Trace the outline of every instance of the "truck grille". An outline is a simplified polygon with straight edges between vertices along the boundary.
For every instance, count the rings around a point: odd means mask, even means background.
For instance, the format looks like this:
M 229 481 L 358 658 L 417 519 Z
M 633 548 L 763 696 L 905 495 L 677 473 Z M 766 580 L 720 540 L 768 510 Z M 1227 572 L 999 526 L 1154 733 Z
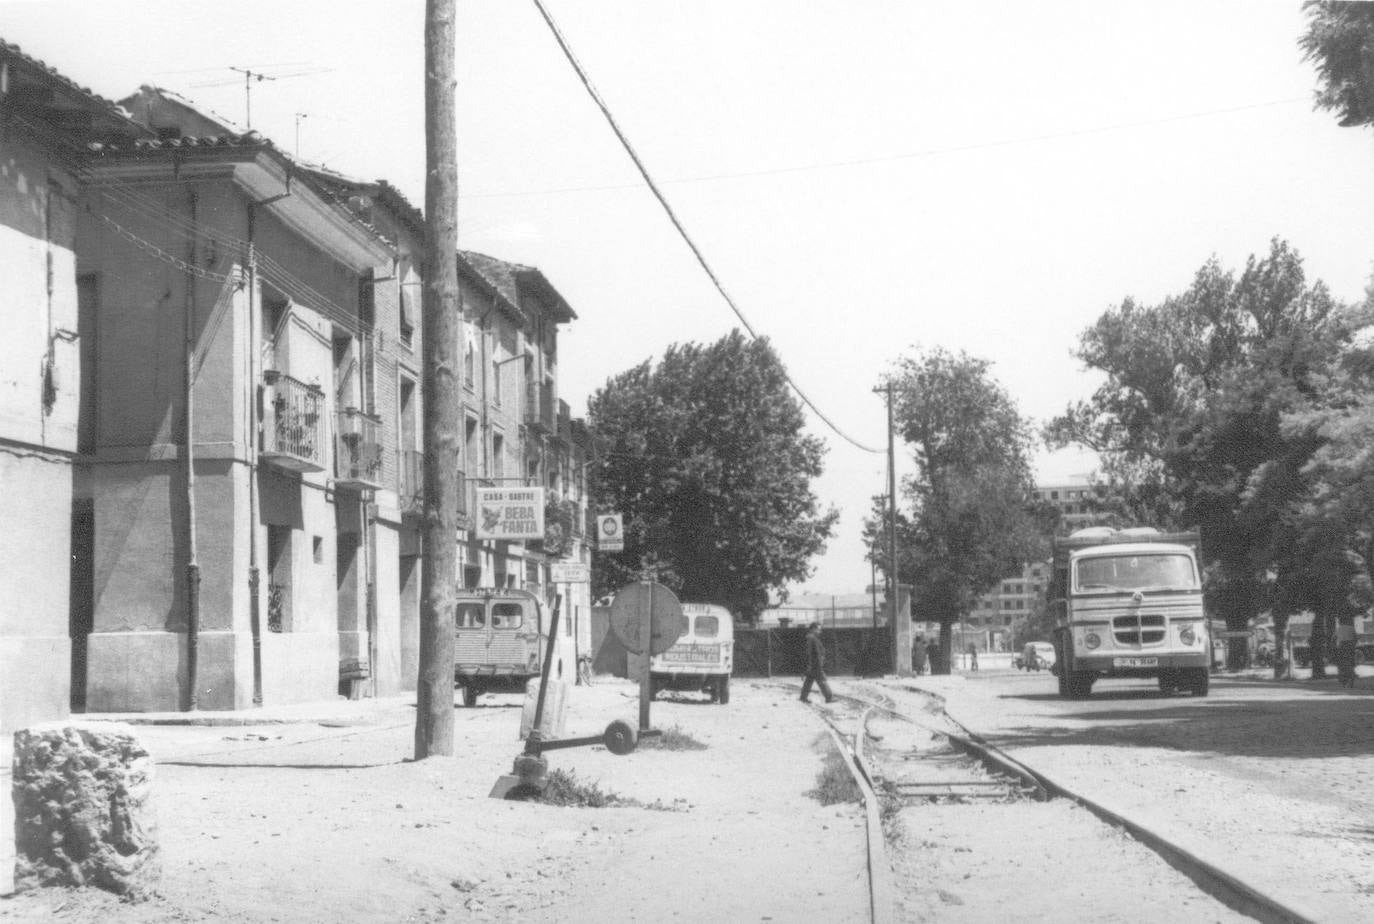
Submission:
M 1165 618 L 1162 614 L 1134 614 L 1123 616 L 1117 616 L 1112 619 L 1113 637 L 1118 644 L 1137 646 L 1162 644 L 1166 637 Z

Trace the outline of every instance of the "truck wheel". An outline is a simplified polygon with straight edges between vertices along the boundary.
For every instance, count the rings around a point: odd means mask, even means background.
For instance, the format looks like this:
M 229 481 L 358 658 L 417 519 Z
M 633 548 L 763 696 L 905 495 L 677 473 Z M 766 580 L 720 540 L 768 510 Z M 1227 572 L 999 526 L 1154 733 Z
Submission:
M 1180 685 L 1179 680 L 1176 676 L 1173 671 L 1161 671 L 1158 677 L 1158 685 L 1161 695 L 1168 696 L 1176 692 Z
M 478 692 L 475 687 L 469 684 L 465 684 L 462 688 L 462 702 L 465 708 L 472 708 L 476 706 Z
M 1195 697 L 1206 697 L 1209 692 L 1209 671 L 1205 668 L 1197 668 L 1192 670 L 1188 685 L 1190 690 Z
M 1058 688 L 1058 694 L 1064 698 L 1069 698 L 1069 687 L 1066 672 L 1060 671 L 1056 676 Z
M 729 689 L 729 676 L 719 677 L 715 685 L 718 702 L 723 705 L 728 704 L 730 696 Z

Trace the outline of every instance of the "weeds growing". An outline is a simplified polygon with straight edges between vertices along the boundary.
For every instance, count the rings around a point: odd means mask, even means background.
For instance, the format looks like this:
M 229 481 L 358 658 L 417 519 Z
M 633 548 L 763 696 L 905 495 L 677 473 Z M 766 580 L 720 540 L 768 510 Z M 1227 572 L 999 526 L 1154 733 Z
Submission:
M 805 794 L 814 798 L 822 805 L 858 802 L 862 801 L 862 794 L 842 757 L 832 748 L 826 752 L 821 769 L 817 775 L 817 786 Z
M 614 806 L 632 806 L 640 804 L 634 800 L 624 798 L 601 788 L 596 782 L 586 781 L 577 778 L 574 772 L 557 769 L 548 773 L 546 786 L 536 801 L 551 805 L 598 808 Z
M 706 744 L 694 738 L 677 726 L 662 730 L 660 735 L 647 736 L 640 738 L 636 748 L 642 749 L 675 751 L 702 750 L 708 748 Z

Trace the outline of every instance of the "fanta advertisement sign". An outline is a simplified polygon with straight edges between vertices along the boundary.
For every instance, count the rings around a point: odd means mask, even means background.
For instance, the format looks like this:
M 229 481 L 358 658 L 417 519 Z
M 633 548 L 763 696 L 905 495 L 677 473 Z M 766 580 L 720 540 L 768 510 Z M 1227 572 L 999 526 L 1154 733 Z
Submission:
M 476 492 L 476 518 L 475 529 L 477 538 L 515 541 L 529 539 L 543 539 L 545 535 L 545 501 L 543 488 L 505 488 L 477 487 Z

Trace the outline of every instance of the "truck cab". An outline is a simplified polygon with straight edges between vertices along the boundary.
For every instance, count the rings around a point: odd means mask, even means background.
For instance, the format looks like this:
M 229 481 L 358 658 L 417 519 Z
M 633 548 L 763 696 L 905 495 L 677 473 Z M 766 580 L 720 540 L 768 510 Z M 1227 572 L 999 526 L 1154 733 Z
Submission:
M 1098 679 L 1120 677 L 1154 677 L 1165 694 L 1185 689 L 1200 697 L 1208 695 L 1211 642 L 1203 609 L 1197 532 L 1167 534 L 1148 528 L 1117 530 L 1095 526 L 1055 540 L 1051 598 L 1056 614 L 1054 674 L 1058 677 L 1059 694 L 1069 698 L 1086 698 Z

